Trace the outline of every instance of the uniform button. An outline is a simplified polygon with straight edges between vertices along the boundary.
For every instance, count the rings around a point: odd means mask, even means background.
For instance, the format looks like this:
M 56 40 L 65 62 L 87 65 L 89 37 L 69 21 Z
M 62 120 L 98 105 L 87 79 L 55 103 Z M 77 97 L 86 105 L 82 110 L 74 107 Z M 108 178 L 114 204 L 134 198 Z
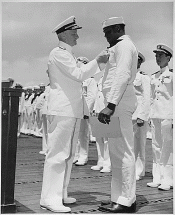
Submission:
M 159 87 L 159 86 L 160 85 L 156 86 Z

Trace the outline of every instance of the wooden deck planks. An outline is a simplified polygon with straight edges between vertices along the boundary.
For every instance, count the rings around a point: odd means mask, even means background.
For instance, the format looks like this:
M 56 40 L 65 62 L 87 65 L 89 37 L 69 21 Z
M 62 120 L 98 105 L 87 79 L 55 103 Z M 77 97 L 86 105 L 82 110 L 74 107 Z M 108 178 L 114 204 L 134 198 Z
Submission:
M 46 210 L 42 210 L 39 205 L 42 182 L 42 178 L 44 162 L 44 155 L 40 155 L 39 152 L 41 149 L 41 138 L 37 138 L 25 135 L 21 135 L 18 139 L 16 171 L 15 190 L 15 199 L 17 207 L 17 213 L 36 213 L 41 214 L 48 213 L 46 214 L 53 213 Z M 71 179 L 68 190 L 70 196 L 75 197 L 77 200 L 76 204 L 71 205 L 72 213 L 83 213 L 99 214 L 103 213 L 97 210 L 100 204 L 101 200 L 108 199 L 110 198 L 110 187 L 111 173 L 101 173 L 98 171 L 93 171 L 89 168 L 93 165 L 96 165 L 97 159 L 96 143 L 91 143 L 89 147 L 89 160 L 87 165 L 79 167 L 74 165 L 72 170 Z M 141 214 L 173 214 L 173 189 L 165 192 L 160 191 L 156 188 L 150 188 L 146 186 L 146 183 L 152 180 L 151 168 L 152 166 L 151 161 L 152 157 L 151 150 L 151 141 L 147 139 L 146 152 L 146 176 L 141 180 L 137 182 L 136 194 L 137 196 L 137 209 L 136 213 Z

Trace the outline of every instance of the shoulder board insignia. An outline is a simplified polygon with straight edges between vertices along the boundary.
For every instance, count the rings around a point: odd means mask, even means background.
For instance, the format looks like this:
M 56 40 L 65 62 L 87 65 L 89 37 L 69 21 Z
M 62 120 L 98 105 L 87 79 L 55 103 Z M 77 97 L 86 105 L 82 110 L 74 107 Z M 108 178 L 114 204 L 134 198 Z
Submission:
M 67 49 L 59 46 L 60 49 L 66 50 Z
M 147 75 L 145 72 L 141 71 L 140 70 L 140 74 L 145 75 Z
M 151 75 L 157 74 L 157 73 L 161 71 L 158 71 L 152 74 Z
M 173 72 L 173 69 L 169 69 L 170 72 Z

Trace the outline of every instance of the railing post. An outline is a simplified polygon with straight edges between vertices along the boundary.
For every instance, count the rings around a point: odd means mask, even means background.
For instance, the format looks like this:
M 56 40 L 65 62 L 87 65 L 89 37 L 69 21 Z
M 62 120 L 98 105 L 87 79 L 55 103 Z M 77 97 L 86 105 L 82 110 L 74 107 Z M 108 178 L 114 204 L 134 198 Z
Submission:
M 16 211 L 16 205 L 14 201 L 15 176 L 16 164 L 17 139 L 18 119 L 19 98 L 21 95 L 22 89 L 4 88 L 2 86 L 2 111 L 1 134 L 1 213 L 15 213 Z

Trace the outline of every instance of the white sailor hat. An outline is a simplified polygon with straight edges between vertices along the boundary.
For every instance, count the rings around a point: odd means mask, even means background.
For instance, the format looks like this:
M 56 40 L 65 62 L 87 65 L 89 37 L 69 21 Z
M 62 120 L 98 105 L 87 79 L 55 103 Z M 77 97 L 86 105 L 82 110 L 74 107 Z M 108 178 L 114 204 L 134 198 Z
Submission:
M 138 58 L 142 60 L 142 63 L 145 62 L 145 58 L 141 52 L 138 52 Z
M 158 52 L 163 52 L 171 56 L 171 58 L 173 54 L 173 50 L 166 45 L 164 44 L 158 44 L 157 47 L 157 49 L 152 51 L 155 53 Z
M 77 58 L 77 61 L 80 61 L 85 64 L 89 62 L 89 60 L 85 57 L 81 57 L 81 56 Z
M 43 83 L 39 84 L 39 87 L 46 86 L 44 85 L 46 84 Z
M 72 16 L 70 17 L 59 24 L 51 31 L 54 33 L 56 32 L 58 34 L 67 30 L 81 29 L 83 27 L 78 26 L 75 21 L 75 16 Z
M 27 89 L 32 90 L 33 90 L 33 86 L 28 86 Z
M 102 26 L 103 29 L 109 26 L 120 24 L 124 24 L 125 25 L 123 18 L 124 17 L 113 17 L 109 18 L 107 20 L 103 21 Z
M 33 89 L 39 89 L 41 88 L 37 85 L 33 87 L 35 88 Z

